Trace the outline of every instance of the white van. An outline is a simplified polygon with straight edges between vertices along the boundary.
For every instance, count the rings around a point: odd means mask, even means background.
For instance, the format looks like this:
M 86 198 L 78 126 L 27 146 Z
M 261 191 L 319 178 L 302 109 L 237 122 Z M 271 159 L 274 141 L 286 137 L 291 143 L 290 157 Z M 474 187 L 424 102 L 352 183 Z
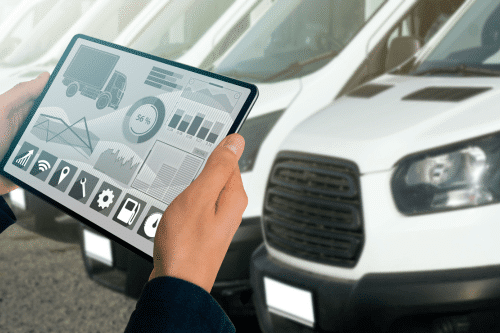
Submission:
M 275 155 L 283 139 L 294 126 L 307 117 L 323 108 L 345 92 L 395 66 L 416 51 L 458 7 L 464 0 L 437 3 L 429 0 L 367 0 L 345 1 L 315 0 L 278 0 L 266 2 L 270 7 L 260 20 L 229 49 L 210 69 L 217 73 L 256 83 L 261 94 L 239 133 L 245 138 L 245 150 L 239 162 L 243 182 L 249 201 L 240 226 L 234 237 L 220 270 L 218 281 L 233 281 L 236 274 L 242 286 L 248 285 L 250 254 L 262 241 L 260 222 L 266 182 Z M 418 37 L 421 42 L 410 44 L 401 52 L 392 53 L 386 65 L 388 43 L 397 36 Z M 231 268 L 235 273 L 227 276 Z
M 417 55 L 387 74 L 361 86 L 301 123 L 282 141 L 267 180 L 262 216 L 262 227 L 265 243 L 253 253 L 251 267 L 251 278 L 259 322 L 264 332 L 288 330 L 335 332 L 347 329 L 358 332 L 387 331 L 412 332 L 419 327 L 422 332 L 491 332 L 484 325 L 497 321 L 493 331 L 498 332 L 498 306 L 500 302 L 500 226 L 498 222 L 500 193 L 499 143 L 500 118 L 497 109 L 500 97 L 500 0 L 467 0 L 457 12 Z M 391 49 L 418 41 L 412 38 L 400 37 L 392 41 Z
M 325 107 L 346 91 L 381 74 L 398 64 L 420 47 L 428 36 L 441 21 L 456 10 L 463 0 L 438 3 L 428 0 L 366 0 L 344 1 L 316 0 L 275 0 L 264 16 L 220 59 L 216 61 L 212 70 L 217 73 L 257 84 L 260 96 L 239 133 L 245 138 L 245 150 L 239 162 L 243 183 L 249 199 L 249 203 L 243 215 L 243 224 L 251 224 L 258 230 L 266 182 L 264 175 L 269 174 L 273 158 L 283 139 L 293 127 L 312 114 Z M 402 54 L 392 54 L 389 61 L 385 64 L 388 43 L 398 35 L 419 37 L 422 42 L 414 44 L 412 48 L 406 48 Z

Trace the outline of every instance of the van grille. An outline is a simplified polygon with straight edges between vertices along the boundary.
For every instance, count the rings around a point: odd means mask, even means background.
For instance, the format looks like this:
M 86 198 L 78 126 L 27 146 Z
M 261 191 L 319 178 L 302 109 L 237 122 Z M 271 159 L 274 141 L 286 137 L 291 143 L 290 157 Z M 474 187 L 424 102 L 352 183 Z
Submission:
M 354 163 L 329 157 L 293 152 L 280 152 L 275 160 L 267 186 L 263 216 L 264 236 L 269 246 L 291 255 L 312 261 L 334 265 L 353 267 L 359 258 L 364 239 L 358 169 Z

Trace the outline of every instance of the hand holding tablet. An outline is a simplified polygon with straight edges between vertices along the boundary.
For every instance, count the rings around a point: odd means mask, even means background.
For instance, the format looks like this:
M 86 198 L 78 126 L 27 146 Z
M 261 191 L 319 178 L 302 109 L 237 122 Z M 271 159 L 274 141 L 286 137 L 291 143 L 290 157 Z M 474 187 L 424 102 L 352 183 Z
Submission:
M 175 199 L 162 216 L 156 235 L 154 250 L 154 268 L 149 279 L 162 276 L 170 276 L 182 279 L 200 286 L 210 292 L 229 246 L 241 222 L 243 213 L 247 206 L 248 199 L 244 189 L 238 165 L 238 161 L 244 149 L 244 139 L 238 134 L 231 134 L 223 140 L 210 156 L 204 169 L 198 178 Z
M 197 180 L 212 152 L 227 135 L 237 132 L 246 118 L 258 95 L 257 88 L 253 85 L 153 56 L 83 35 L 77 35 L 72 40 L 51 76 L 41 96 L 34 105 L 0 164 L 0 174 L 144 257 L 152 261 L 154 241 L 161 215 L 189 185 Z

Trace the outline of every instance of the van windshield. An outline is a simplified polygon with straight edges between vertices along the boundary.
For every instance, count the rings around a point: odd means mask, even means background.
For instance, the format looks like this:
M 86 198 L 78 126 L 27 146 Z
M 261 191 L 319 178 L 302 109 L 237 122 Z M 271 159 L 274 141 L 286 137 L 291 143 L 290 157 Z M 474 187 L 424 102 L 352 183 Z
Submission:
M 135 49 L 161 57 L 168 59 L 175 59 L 181 55 L 191 47 L 212 25 L 229 7 L 236 0 L 178 0 L 169 2 L 143 30 L 136 38 L 129 47 Z
M 26 13 L 9 35 L 0 46 L 0 50 L 1 58 L 5 58 L 5 62 L 1 65 L 11 65 L 15 66 L 27 63 L 36 59 L 53 46 L 62 36 L 93 4 L 96 0 L 74 0 L 70 2 L 65 0 L 56 1 L 45 1 L 36 5 Z M 46 10 L 48 6 L 51 10 Z
M 254 82 L 274 82 L 303 76 L 317 70 L 326 64 L 342 50 L 365 23 L 385 1 L 378 0 L 276 0 L 273 5 L 267 12 L 242 38 L 227 54 L 216 63 L 214 72 L 239 79 Z
M 432 52 L 420 62 L 416 63 L 410 74 L 416 75 L 475 76 L 500 76 L 500 0 L 482 0 L 475 2 L 455 24 L 453 28 L 446 34 Z

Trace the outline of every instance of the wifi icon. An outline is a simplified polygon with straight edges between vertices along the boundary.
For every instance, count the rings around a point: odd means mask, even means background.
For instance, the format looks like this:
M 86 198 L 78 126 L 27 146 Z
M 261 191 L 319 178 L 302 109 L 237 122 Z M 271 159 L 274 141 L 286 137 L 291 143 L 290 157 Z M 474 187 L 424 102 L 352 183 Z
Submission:
M 57 163 L 58 157 L 55 156 L 43 150 L 36 160 L 31 169 L 30 174 L 38 178 L 43 181 L 46 181 L 51 169 L 53 169 Z
M 51 167 L 50 163 L 46 160 L 39 160 L 38 163 L 38 170 L 41 172 L 43 172 L 51 168 Z

